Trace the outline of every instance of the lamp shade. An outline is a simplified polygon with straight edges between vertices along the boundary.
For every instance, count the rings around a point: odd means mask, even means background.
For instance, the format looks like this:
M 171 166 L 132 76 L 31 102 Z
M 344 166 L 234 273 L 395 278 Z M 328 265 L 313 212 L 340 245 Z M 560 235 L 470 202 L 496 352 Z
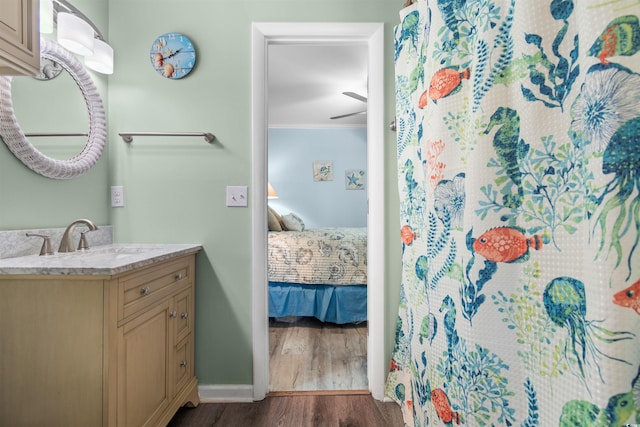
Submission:
M 84 62 L 86 66 L 98 72 L 105 74 L 113 74 L 113 49 L 110 45 L 103 41 L 95 38 L 94 43 L 94 51 L 92 55 L 85 56 Z
M 57 16 L 57 39 L 60 44 L 71 52 L 84 56 L 92 54 L 94 49 L 94 31 L 90 24 L 77 16 L 70 13 L 63 12 L 59 12 Z
M 270 183 L 268 183 L 268 191 L 267 193 L 268 199 L 275 199 L 279 197 L 278 195 Z

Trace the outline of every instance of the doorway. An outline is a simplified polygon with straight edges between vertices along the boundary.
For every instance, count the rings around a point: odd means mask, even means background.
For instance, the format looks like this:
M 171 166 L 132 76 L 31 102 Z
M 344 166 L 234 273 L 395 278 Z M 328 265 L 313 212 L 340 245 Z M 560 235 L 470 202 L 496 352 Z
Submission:
M 266 257 L 267 249 L 266 229 L 267 185 L 267 71 L 268 45 L 275 43 L 308 43 L 316 41 L 320 43 L 347 43 L 362 42 L 368 46 L 368 67 L 369 71 L 367 115 L 367 147 L 368 221 L 368 267 L 367 306 L 369 334 L 367 338 L 368 357 L 367 364 L 369 390 L 375 398 L 381 400 L 384 396 L 385 365 L 384 360 L 384 221 L 383 112 L 383 23 L 257 23 L 253 25 L 252 96 L 252 155 L 253 159 L 252 194 L 252 246 L 253 336 L 253 396 L 255 400 L 262 400 L 268 391 L 269 383 L 269 330 Z

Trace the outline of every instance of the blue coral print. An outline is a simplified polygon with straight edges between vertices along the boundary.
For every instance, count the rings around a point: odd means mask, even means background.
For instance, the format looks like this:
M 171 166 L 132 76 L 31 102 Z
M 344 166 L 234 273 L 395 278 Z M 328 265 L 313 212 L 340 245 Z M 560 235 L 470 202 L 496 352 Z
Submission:
M 400 197 L 400 242 L 402 249 L 402 275 L 395 341 L 385 392 L 401 406 L 406 426 L 620 426 L 640 424 L 640 201 L 640 2 L 636 0 L 549 0 L 522 2 L 511 0 L 420 0 L 402 10 L 394 34 L 398 188 Z

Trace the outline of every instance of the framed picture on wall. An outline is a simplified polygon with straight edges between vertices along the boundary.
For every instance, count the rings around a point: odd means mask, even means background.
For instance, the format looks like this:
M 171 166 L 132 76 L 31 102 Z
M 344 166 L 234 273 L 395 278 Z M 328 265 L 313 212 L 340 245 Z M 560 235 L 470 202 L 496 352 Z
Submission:
M 333 181 L 333 163 L 330 161 L 313 161 L 313 177 L 314 181 Z
M 348 190 L 365 190 L 365 170 L 355 169 L 353 170 L 345 170 L 345 188 Z

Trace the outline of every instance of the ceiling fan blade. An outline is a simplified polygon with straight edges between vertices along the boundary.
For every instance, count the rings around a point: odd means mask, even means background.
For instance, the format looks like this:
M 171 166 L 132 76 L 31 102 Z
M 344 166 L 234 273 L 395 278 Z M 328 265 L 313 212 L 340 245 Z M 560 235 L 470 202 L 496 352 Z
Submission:
M 361 114 L 364 114 L 368 111 L 364 110 L 366 111 L 362 111 L 350 113 L 347 114 L 330 117 L 330 119 L 339 119 L 348 117 Z
M 351 97 L 358 100 L 366 103 L 367 102 L 367 98 L 354 92 L 343 92 L 344 95 Z

